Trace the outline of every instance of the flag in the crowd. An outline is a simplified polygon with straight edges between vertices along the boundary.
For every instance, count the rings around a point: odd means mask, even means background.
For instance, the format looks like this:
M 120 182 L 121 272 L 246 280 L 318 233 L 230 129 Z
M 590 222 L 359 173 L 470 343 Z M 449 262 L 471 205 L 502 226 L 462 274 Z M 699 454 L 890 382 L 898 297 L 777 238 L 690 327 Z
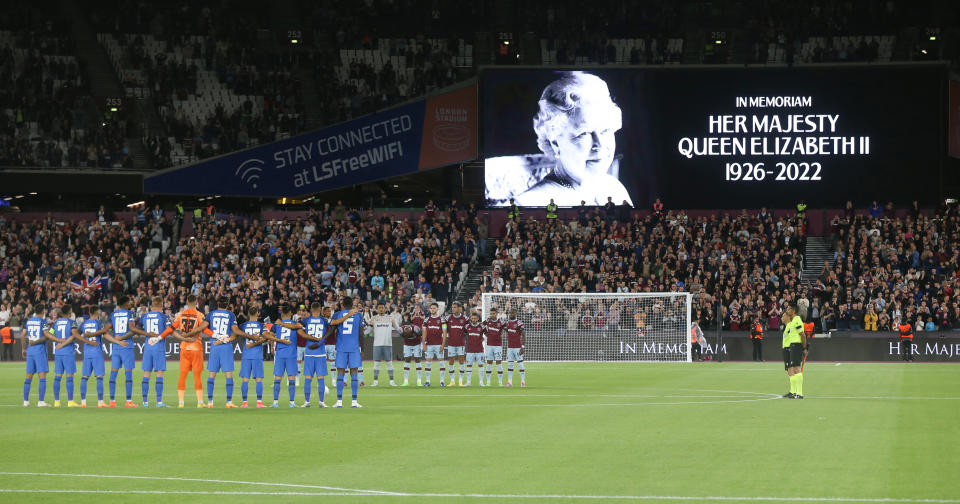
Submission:
M 102 280 L 100 275 L 97 275 L 91 278 L 85 278 L 78 280 L 73 280 L 70 282 L 72 288 L 75 293 L 81 294 L 87 291 L 94 290 L 100 290 L 102 287 Z

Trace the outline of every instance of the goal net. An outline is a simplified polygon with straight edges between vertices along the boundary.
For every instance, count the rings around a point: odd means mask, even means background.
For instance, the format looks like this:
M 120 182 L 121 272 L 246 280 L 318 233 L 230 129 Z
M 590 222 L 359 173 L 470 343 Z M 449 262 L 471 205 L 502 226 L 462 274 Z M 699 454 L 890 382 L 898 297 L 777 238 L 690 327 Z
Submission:
M 546 293 L 483 293 L 482 298 L 482 320 L 489 319 L 491 309 L 496 308 L 500 319 L 504 321 L 510 318 L 510 310 L 516 310 L 517 316 L 524 324 L 526 336 L 524 358 L 528 361 L 553 361 L 690 362 L 691 299 L 689 293 L 622 293 L 618 294 L 596 293 L 550 294 Z

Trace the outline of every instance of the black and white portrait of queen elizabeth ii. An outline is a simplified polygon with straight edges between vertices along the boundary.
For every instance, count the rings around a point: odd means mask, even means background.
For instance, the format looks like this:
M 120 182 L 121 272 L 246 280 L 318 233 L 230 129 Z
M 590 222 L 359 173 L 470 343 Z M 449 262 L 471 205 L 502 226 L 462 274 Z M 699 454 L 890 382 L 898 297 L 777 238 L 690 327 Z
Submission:
M 486 195 L 488 204 L 498 207 L 513 197 L 519 206 L 546 206 L 551 198 L 560 206 L 578 206 L 583 200 L 588 205 L 603 205 L 610 196 L 615 203 L 626 202 L 632 206 L 632 200 L 619 178 L 620 163 L 616 151 L 616 132 L 622 128 L 622 111 L 612 99 L 607 84 L 600 78 L 584 71 L 563 72 L 560 77 L 546 86 L 539 100 L 539 109 L 532 122 L 541 154 L 489 157 L 485 163 Z

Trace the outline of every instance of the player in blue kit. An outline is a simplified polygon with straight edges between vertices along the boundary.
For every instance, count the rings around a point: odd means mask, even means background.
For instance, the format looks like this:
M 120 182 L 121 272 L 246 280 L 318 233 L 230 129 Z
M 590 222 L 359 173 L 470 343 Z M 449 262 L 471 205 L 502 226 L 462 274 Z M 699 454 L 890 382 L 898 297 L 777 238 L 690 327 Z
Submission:
M 358 392 L 359 386 L 358 375 L 358 369 L 361 365 L 360 348 L 360 334 L 363 323 L 363 317 L 358 308 L 353 308 L 353 299 L 349 297 L 344 297 L 341 302 L 342 309 L 335 314 L 330 324 L 337 327 L 337 340 L 336 345 L 337 355 L 335 364 L 337 368 L 337 397 L 336 408 L 342 408 L 342 396 L 346 369 L 350 369 L 351 379 L 352 402 L 351 407 L 356 408 L 362 407 L 358 402 Z
M 276 343 L 274 367 L 274 399 L 272 407 L 277 408 L 279 399 L 282 378 L 285 373 L 288 381 L 289 408 L 295 408 L 296 378 L 298 374 L 297 361 L 297 330 L 304 327 L 293 320 L 293 308 L 289 305 L 284 305 L 281 310 L 282 320 L 275 322 Z
M 81 373 L 80 393 L 81 399 L 81 407 L 86 407 L 86 396 L 89 377 L 93 374 L 97 381 L 98 407 L 103 408 L 107 406 L 103 399 L 104 393 L 103 380 L 105 364 L 102 343 L 104 338 L 113 343 L 119 343 L 108 334 L 110 327 L 99 320 L 100 311 L 98 306 L 91 306 L 88 310 L 88 315 L 81 324 L 77 339 L 83 342 L 83 361 Z
M 113 334 L 113 339 L 119 343 L 112 344 L 111 367 L 109 382 L 109 390 L 110 400 L 109 407 L 116 408 L 116 382 L 119 369 L 124 368 L 126 401 L 125 406 L 129 408 L 136 407 L 136 404 L 132 402 L 133 384 L 133 371 L 135 367 L 135 353 L 132 341 L 128 341 L 135 333 L 131 330 L 135 323 L 135 314 L 131 309 L 132 299 L 126 296 L 121 296 L 118 301 L 117 306 L 111 315 L 109 324 Z
M 60 407 L 60 387 L 62 378 L 66 375 L 66 383 L 68 407 L 80 407 L 73 399 L 74 391 L 74 376 L 76 369 L 75 349 L 72 343 L 79 332 L 73 318 L 73 309 L 68 305 L 64 305 L 60 311 L 61 318 L 51 324 L 49 332 L 57 337 L 60 341 L 54 348 L 55 368 L 54 391 L 54 407 Z
M 324 340 L 330 326 L 328 320 L 324 315 L 329 315 L 328 308 L 324 308 L 319 302 L 313 302 L 310 307 L 311 315 L 301 320 L 304 329 L 298 331 L 298 336 L 307 341 L 304 359 L 304 394 L 305 400 L 303 407 L 307 408 L 311 407 L 311 393 L 313 376 L 318 376 L 318 385 L 319 407 L 325 407 L 325 378 L 328 374 L 326 364 L 327 360 L 324 345 Z
M 245 343 L 242 354 L 240 376 L 242 380 L 241 388 L 242 398 L 241 408 L 248 408 L 249 379 L 253 378 L 256 383 L 256 390 L 257 398 L 256 407 L 261 408 L 265 407 L 262 401 L 263 393 L 263 379 L 264 375 L 263 364 L 263 344 L 268 341 L 276 341 L 274 334 L 269 330 L 272 326 L 260 322 L 255 319 L 260 312 L 256 306 L 250 306 L 247 311 L 248 321 L 241 326 L 242 336 L 250 341 Z
M 52 341 L 59 344 L 61 340 L 49 332 L 46 321 L 42 316 L 43 308 L 39 305 L 35 305 L 32 310 L 32 316 L 25 322 L 22 334 L 22 341 L 25 346 L 26 370 L 23 393 L 24 401 L 24 406 L 29 406 L 29 398 L 34 373 L 38 375 L 38 407 L 50 407 L 44 400 L 47 386 L 46 375 L 49 371 L 47 347 L 47 341 Z
M 223 371 L 226 377 L 226 408 L 236 408 L 232 401 L 234 385 L 233 379 L 234 361 L 234 347 L 233 342 L 238 334 L 244 334 L 237 325 L 235 315 L 223 308 L 223 304 L 219 299 L 210 304 L 212 309 L 207 316 L 208 327 L 212 332 L 212 343 L 208 360 L 207 400 L 207 408 L 213 408 L 213 395 L 217 373 Z
M 142 398 L 144 407 L 149 407 L 148 398 L 149 384 L 151 373 L 156 373 L 155 390 L 158 409 L 167 407 L 163 401 L 163 375 L 166 368 L 164 339 L 160 336 L 171 324 L 168 316 L 162 312 L 162 305 L 163 301 L 161 297 L 153 297 L 151 311 L 142 316 L 139 323 L 140 329 L 134 331 L 147 337 L 143 352 L 142 368 L 144 373 L 141 385 Z

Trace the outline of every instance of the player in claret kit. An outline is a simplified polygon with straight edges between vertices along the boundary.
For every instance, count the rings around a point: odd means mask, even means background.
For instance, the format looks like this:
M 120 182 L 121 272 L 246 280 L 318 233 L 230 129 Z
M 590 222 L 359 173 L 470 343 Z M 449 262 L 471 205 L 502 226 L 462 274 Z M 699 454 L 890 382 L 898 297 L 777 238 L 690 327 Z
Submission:
M 447 337 L 447 325 L 439 313 L 439 307 L 437 303 L 430 304 L 430 316 L 424 319 L 422 330 L 422 340 L 421 345 L 424 351 L 425 367 L 425 386 L 429 387 L 431 384 L 431 372 L 432 362 L 439 362 L 441 375 L 440 382 L 441 387 L 445 387 L 445 368 L 443 358 Z
M 503 322 L 498 319 L 498 310 L 491 307 L 489 319 L 483 323 L 487 343 L 486 354 L 487 365 L 486 366 L 486 385 L 490 387 L 491 383 L 492 366 L 495 361 L 497 366 L 498 382 L 503 387 L 502 348 L 502 335 L 504 328 Z
M 450 374 L 449 386 L 455 386 L 454 376 L 455 364 L 459 362 L 459 385 L 464 386 L 465 362 L 465 344 L 464 327 L 468 321 L 467 317 L 462 313 L 462 305 L 458 302 L 454 302 L 452 306 L 452 314 L 446 318 L 447 330 L 447 352 Z
M 100 313 L 98 306 L 91 306 L 88 310 L 88 316 L 81 324 L 77 339 L 83 342 L 83 359 L 80 389 L 81 407 L 86 407 L 86 396 L 89 377 L 92 373 L 97 381 L 98 407 L 103 408 L 107 406 L 103 399 L 104 392 L 103 379 L 105 372 L 105 366 L 102 339 L 105 338 L 112 343 L 117 344 L 122 343 L 109 335 L 110 326 L 102 323 L 99 318 Z
M 264 408 L 265 406 L 262 401 L 263 391 L 263 384 L 262 380 L 264 376 L 263 361 L 263 344 L 268 341 L 277 341 L 270 329 L 272 326 L 260 322 L 256 320 L 260 310 L 255 306 L 250 306 L 247 310 L 248 321 L 241 326 L 243 337 L 249 340 L 244 346 L 242 354 L 240 375 L 242 382 L 241 386 L 242 400 L 241 408 L 248 408 L 249 381 L 252 377 L 256 381 L 257 408 Z
M 79 332 L 73 318 L 73 309 L 68 305 L 64 305 L 60 311 L 61 318 L 53 322 L 49 330 L 52 334 L 56 336 L 59 342 L 54 348 L 55 366 L 54 393 L 54 407 L 60 407 L 60 386 L 62 378 L 66 374 L 66 384 L 68 400 L 68 407 L 80 407 L 73 399 L 74 391 L 74 376 L 76 369 L 75 351 L 72 344 Z
M 523 356 L 524 352 L 525 340 L 524 325 L 522 321 L 517 318 L 518 314 L 516 309 L 511 309 L 509 319 L 504 326 L 507 336 L 507 351 L 508 373 L 507 387 L 512 387 L 512 383 L 514 368 L 514 363 L 517 363 L 521 379 L 521 387 L 525 387 L 525 370 Z
M 24 406 L 29 406 L 30 391 L 34 374 L 38 374 L 38 407 L 46 407 L 50 405 L 44 401 L 47 386 L 46 381 L 46 375 L 49 370 L 47 347 L 47 342 L 52 341 L 58 344 L 64 342 L 49 331 L 45 320 L 42 315 L 43 311 L 42 306 L 36 305 L 31 309 L 32 316 L 24 324 L 24 328 L 22 332 L 22 343 L 25 347 L 24 354 L 26 361 L 26 370 L 23 394 Z
M 472 377 L 474 364 L 476 364 L 479 381 L 481 387 L 485 386 L 483 366 L 484 362 L 483 350 L 484 328 L 480 322 L 478 313 L 471 313 L 470 320 L 464 327 L 464 331 L 466 338 L 466 381 L 465 386 L 470 386 Z
M 136 314 L 131 310 L 132 299 L 126 296 L 121 296 L 118 301 L 116 308 L 110 316 L 110 323 L 114 341 L 120 342 L 112 344 L 111 367 L 109 382 L 109 392 L 110 398 L 109 407 L 116 408 L 116 400 L 117 376 L 120 369 L 124 368 L 125 380 L 126 407 L 133 408 L 138 406 L 132 401 L 133 385 L 133 371 L 135 367 L 135 354 L 133 342 L 129 339 L 135 334 L 131 329 L 135 324 Z
M 421 338 L 422 325 L 418 325 L 413 322 L 408 314 L 404 314 L 401 329 L 401 335 L 403 339 L 404 375 L 404 380 L 401 386 L 404 387 L 409 386 L 409 378 L 411 361 L 415 360 L 417 380 L 417 386 L 422 386 L 421 373 L 421 359 L 422 355 Z

